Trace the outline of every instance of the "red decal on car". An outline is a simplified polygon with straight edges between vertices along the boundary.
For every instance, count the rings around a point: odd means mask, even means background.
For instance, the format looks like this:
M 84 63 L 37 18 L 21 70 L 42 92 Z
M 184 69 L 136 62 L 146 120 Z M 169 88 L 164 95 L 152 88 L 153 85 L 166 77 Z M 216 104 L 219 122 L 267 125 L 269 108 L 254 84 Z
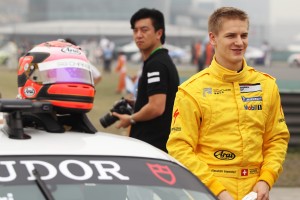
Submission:
M 149 168 L 154 175 L 160 180 L 170 185 L 174 185 L 176 182 L 176 178 L 175 176 L 168 166 L 158 165 L 160 164 L 154 164 L 146 163 Z

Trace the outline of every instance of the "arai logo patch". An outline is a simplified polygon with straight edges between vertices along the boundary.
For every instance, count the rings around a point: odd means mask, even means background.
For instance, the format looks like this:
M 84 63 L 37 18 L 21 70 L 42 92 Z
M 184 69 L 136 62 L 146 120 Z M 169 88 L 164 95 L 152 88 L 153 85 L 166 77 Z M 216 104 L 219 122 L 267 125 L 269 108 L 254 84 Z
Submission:
M 24 89 L 24 93 L 26 97 L 30 97 L 34 96 L 36 92 L 34 88 L 32 87 L 27 87 Z
M 218 150 L 220 151 L 216 151 L 214 154 L 214 155 L 217 159 L 224 160 L 232 160 L 236 157 L 235 154 L 229 151 L 223 150 Z
M 70 47 L 66 47 L 61 50 L 61 51 L 65 53 L 74 54 L 80 55 L 81 54 L 80 50 L 75 48 Z

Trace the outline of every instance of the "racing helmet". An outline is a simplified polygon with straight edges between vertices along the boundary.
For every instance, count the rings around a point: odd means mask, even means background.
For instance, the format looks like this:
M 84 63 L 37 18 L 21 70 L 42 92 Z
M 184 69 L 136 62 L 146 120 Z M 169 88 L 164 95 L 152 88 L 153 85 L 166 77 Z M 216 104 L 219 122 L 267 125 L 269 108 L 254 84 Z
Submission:
M 91 69 L 91 65 L 81 48 L 63 40 L 56 40 L 42 43 L 34 47 L 22 57 L 19 59 L 18 80 L 18 97 L 22 99 L 26 99 L 46 101 L 50 101 L 54 107 L 54 110 L 58 113 L 85 113 L 91 110 L 93 106 L 95 91 L 92 73 Z

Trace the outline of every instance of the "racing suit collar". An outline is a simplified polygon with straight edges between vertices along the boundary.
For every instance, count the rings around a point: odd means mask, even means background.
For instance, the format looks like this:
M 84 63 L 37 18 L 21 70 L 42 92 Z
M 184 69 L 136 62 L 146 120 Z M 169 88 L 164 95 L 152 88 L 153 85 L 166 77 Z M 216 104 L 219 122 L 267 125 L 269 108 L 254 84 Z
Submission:
M 239 72 L 230 70 L 224 67 L 217 63 L 217 62 L 214 57 L 211 63 L 209 70 L 213 76 L 214 76 L 218 79 L 225 82 L 237 82 L 243 80 L 245 76 L 246 77 L 248 73 L 249 67 L 246 62 L 244 58 L 243 63 L 243 69 Z

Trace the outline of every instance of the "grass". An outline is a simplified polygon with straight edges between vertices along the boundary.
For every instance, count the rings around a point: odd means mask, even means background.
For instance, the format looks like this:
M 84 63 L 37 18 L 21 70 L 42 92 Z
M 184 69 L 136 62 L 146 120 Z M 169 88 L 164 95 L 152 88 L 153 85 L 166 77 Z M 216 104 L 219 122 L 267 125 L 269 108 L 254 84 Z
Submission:
M 88 115 L 91 121 L 97 129 L 99 131 L 107 132 L 115 134 L 123 134 L 127 130 L 116 129 L 114 124 L 109 127 L 105 129 L 101 126 L 99 122 L 99 118 L 105 115 L 113 105 L 114 102 L 120 99 L 123 96 L 115 92 L 117 85 L 118 75 L 112 71 L 112 74 L 103 74 L 102 80 L 96 87 L 96 95 L 94 101 L 94 106 L 93 110 L 88 113 Z M 290 148 L 287 155 L 286 160 L 284 164 L 284 169 L 275 186 L 300 187 L 300 175 L 299 171 L 300 167 L 300 147 L 296 148 Z M 1 71 L 0 78 L 0 91 L 2 95 L 2 98 L 15 98 L 17 94 L 17 75 L 16 71 L 10 71 L 4 68 L 5 67 L 0 67 Z M 184 80 L 196 72 L 196 68 L 186 67 L 183 66 L 179 68 L 179 72 L 181 80 Z M 135 75 L 139 66 L 129 64 L 128 67 L 129 75 Z

